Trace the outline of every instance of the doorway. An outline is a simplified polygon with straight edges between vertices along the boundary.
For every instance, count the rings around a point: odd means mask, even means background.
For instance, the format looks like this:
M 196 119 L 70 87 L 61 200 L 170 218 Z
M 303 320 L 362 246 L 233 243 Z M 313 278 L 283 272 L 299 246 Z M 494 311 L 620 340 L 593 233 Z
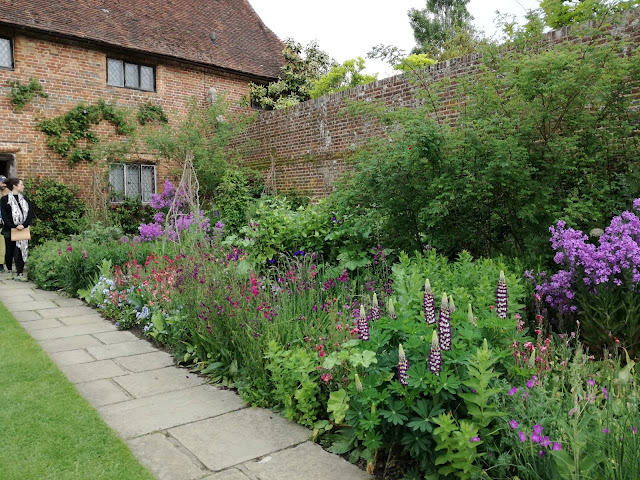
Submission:
M 5 153 L 0 153 L 0 175 L 4 175 L 5 177 L 10 178 L 17 176 L 16 165 L 16 161 L 15 154 Z

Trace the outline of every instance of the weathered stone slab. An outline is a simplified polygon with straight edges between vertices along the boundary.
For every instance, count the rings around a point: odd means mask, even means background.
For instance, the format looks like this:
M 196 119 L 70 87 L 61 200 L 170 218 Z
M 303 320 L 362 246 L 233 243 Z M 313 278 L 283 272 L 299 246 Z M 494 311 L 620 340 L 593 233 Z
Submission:
M 82 325 L 93 323 L 105 322 L 110 323 L 106 320 L 101 315 L 93 313 L 89 313 L 84 315 L 65 317 L 63 317 L 59 320 L 67 326 Z
M 79 349 L 102 345 L 96 339 L 89 335 L 80 335 L 82 336 L 67 337 L 63 338 L 39 341 L 40 346 L 48 353 L 52 353 Z
M 58 306 L 63 307 L 85 306 L 89 306 L 86 303 L 81 300 L 76 298 L 71 298 L 59 297 L 51 300 Z
M 32 332 L 36 330 L 39 330 L 64 326 L 61 322 L 55 319 L 42 319 L 40 320 L 36 320 L 22 323 L 22 325 L 27 331 Z
M 39 330 L 32 333 L 32 336 L 37 340 L 44 340 L 67 337 L 97 333 L 115 330 L 116 327 L 106 322 L 94 323 L 84 325 L 68 326 Z
M 15 304 L 20 304 L 35 301 L 41 299 L 34 297 L 36 296 L 32 293 L 29 294 L 11 295 L 0 297 L 0 299 L 5 305 L 11 311 L 11 306 Z
M 114 380 L 123 387 L 123 388 L 137 398 L 146 397 L 163 393 L 180 390 L 197 386 L 204 383 L 204 379 L 194 374 L 190 374 L 188 370 L 175 367 L 169 367 L 161 369 L 131 374 Z M 132 343 L 126 343 L 122 346 L 135 345 Z
M 212 475 L 204 477 L 202 480 L 253 480 L 240 471 L 234 468 L 231 468 Z M 293 477 L 290 473 L 287 478 L 291 480 L 295 480 L 296 477 Z
M 99 408 L 98 410 L 105 421 L 124 438 L 131 438 L 157 431 L 212 417 L 245 407 L 241 399 L 233 392 L 218 389 L 210 385 L 202 385 L 197 387 L 124 402 Z
M 63 366 L 79 364 L 92 362 L 96 359 L 89 355 L 85 350 L 81 349 L 76 350 L 63 351 L 49 354 L 51 358 L 59 367 Z
M 13 313 L 13 316 L 20 322 L 27 322 L 39 320 L 42 320 L 42 316 L 38 313 L 34 311 L 21 311 L 23 312 L 19 312 Z
M 87 348 L 88 352 L 98 360 L 120 357 L 124 357 L 157 351 L 149 342 L 143 340 L 139 340 L 134 342 L 119 343 Z
M 104 360 L 87 363 L 59 367 L 72 383 L 79 383 L 106 378 L 109 378 L 127 374 L 127 372 L 121 368 L 111 360 Z
M 104 344 L 110 344 L 130 342 L 138 341 L 140 339 L 135 335 L 128 331 L 115 331 L 113 332 L 99 333 L 92 335 L 97 339 Z
M 258 461 L 245 462 L 243 465 L 252 476 L 264 480 L 279 480 L 291 477 L 295 471 L 295 478 L 302 478 L 306 480 L 370 480 L 374 478 L 342 458 L 324 451 L 320 446 L 308 441 L 300 445 L 273 454 Z
M 81 394 L 95 407 L 99 407 L 126 401 L 131 399 L 119 386 L 109 379 L 101 379 L 77 384 L 76 387 Z
M 56 291 L 50 291 L 42 290 L 34 288 L 32 295 L 39 300 L 44 299 L 54 300 L 59 299 L 70 298 L 64 293 L 59 293 Z
M 50 300 L 39 300 L 37 301 L 33 299 L 29 301 L 25 301 L 14 303 L 5 303 L 5 305 L 11 312 L 30 311 L 48 309 L 54 308 L 58 308 L 58 306 Z M 24 295 L 20 295 L 20 297 L 24 297 Z
M 132 356 L 119 358 L 115 361 L 124 368 L 132 372 L 136 373 L 145 371 L 154 370 L 174 365 L 174 358 L 169 354 L 162 351 L 155 351 L 155 352 Z
M 52 308 L 44 310 L 38 310 L 44 318 L 62 318 L 67 317 L 84 315 L 92 313 L 93 311 L 90 307 L 86 306 L 74 306 L 72 307 L 62 307 Z
M 138 460 L 150 470 L 158 480 L 177 480 L 175 479 L 187 480 L 200 479 L 206 470 L 201 469 L 199 465 L 186 453 L 168 438 L 164 434 L 156 433 L 128 440 L 127 443 Z
M 303 427 L 288 421 L 269 410 L 254 408 L 248 408 L 242 410 L 171 429 L 169 433 L 177 439 L 211 470 L 218 471 L 247 461 L 256 458 L 264 456 L 306 441 L 312 433 Z

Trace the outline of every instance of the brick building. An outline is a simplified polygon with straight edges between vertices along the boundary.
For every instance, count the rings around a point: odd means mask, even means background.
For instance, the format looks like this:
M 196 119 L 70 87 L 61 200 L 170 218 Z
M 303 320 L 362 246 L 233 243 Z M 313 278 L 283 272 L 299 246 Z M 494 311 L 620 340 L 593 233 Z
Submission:
M 174 125 L 187 110 L 190 99 L 195 98 L 198 104 L 205 105 L 212 88 L 232 102 L 248 95 L 248 82 L 265 83 L 277 78 L 282 60 L 282 43 L 262 22 L 247 0 L 147 0 L 143 2 L 125 2 L 118 0 L 65 0 L 58 2 L 39 0 L 7 0 L 0 7 L 0 175 L 30 177 L 39 175 L 79 186 L 83 197 L 88 199 L 96 187 L 96 171 L 86 160 L 70 168 L 68 161 L 46 145 L 47 136 L 36 128 L 37 121 L 62 116 L 80 103 L 95 105 L 100 99 L 119 108 L 137 109 L 142 102 L 160 105 Z M 110 166 L 111 186 L 128 195 L 141 195 L 145 201 L 167 177 L 171 167 L 150 154 L 126 158 L 124 163 Z M 35 98 L 19 112 L 15 111 L 9 97 L 11 81 L 26 85 L 32 78 L 40 82 L 48 98 Z M 102 121 L 95 129 L 101 138 L 121 139 L 110 122 Z

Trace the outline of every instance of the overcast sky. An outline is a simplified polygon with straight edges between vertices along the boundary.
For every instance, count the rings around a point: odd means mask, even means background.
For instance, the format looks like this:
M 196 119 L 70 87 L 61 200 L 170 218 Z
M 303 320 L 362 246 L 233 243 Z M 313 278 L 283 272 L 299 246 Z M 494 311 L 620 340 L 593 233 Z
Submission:
M 379 44 L 393 45 L 409 51 L 415 44 L 407 13 L 410 8 L 424 8 L 427 0 L 325 0 L 321 2 L 315 2 L 296 0 L 248 0 L 267 26 L 282 40 L 291 37 L 306 46 L 311 40 L 317 40 L 321 49 L 325 50 L 336 60 L 340 62 L 359 56 L 365 57 L 372 47 Z M 474 18 L 474 24 L 490 36 L 495 33 L 494 21 L 497 9 L 502 13 L 515 15 L 521 22 L 527 10 L 537 8 L 540 0 L 471 0 L 468 5 L 468 9 Z M 367 60 L 368 72 L 379 72 L 379 79 L 390 75 L 392 71 L 384 63 Z

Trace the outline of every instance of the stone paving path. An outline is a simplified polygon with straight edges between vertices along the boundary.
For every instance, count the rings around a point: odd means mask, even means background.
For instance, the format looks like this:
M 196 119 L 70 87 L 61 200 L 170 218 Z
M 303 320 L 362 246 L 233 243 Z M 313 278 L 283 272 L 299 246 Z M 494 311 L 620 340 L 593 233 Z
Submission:
M 331 454 L 309 441 L 310 431 L 279 416 L 269 410 L 247 407 L 235 393 L 206 384 L 205 379 L 176 366 L 171 356 L 129 332 L 117 330 L 115 326 L 81 301 L 38 289 L 30 282 L 22 283 L 0 279 L 0 299 L 27 331 L 31 334 L 87 400 L 95 407 L 106 422 L 129 446 L 138 459 L 151 470 L 159 480 L 346 480 L 372 479 L 369 475 L 337 456 Z

